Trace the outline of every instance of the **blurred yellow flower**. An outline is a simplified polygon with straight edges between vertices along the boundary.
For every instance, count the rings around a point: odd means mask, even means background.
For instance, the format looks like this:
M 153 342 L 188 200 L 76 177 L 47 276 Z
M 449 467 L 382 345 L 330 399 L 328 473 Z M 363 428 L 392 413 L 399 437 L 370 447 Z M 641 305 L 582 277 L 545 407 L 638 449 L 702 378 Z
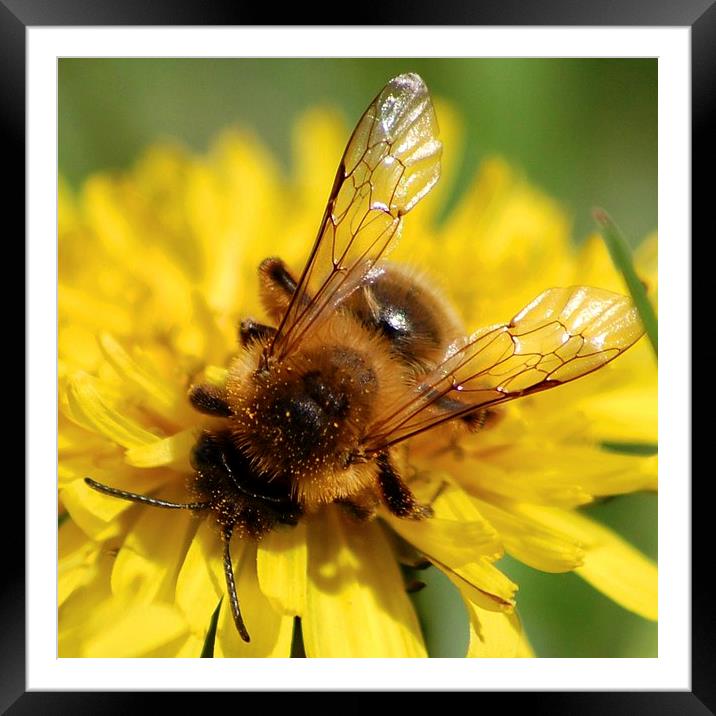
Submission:
M 59 655 L 65 657 L 200 656 L 215 614 L 215 656 L 290 656 L 295 620 L 300 616 L 305 653 L 311 657 L 422 657 L 428 653 L 399 565 L 407 545 L 445 573 L 461 591 L 471 621 L 468 657 L 527 656 L 532 654 L 515 611 L 516 586 L 495 565 L 504 552 L 541 571 L 575 572 L 622 606 L 651 620 L 657 617 L 656 565 L 577 509 L 600 496 L 656 489 L 657 458 L 605 450 L 604 443 L 657 443 L 656 363 L 644 339 L 617 361 L 575 383 L 504 406 L 493 424 L 453 446 L 410 452 L 411 487 L 421 500 L 434 499 L 435 518 L 418 523 L 387 516 L 357 525 L 332 505 L 294 527 L 274 531 L 257 544 L 233 538 L 232 548 L 242 611 L 253 640 L 245 644 L 237 634 L 225 594 L 221 540 L 210 524 L 185 511 L 155 510 L 93 492 L 83 481 L 85 475 L 121 489 L 186 502 L 190 451 L 206 419 L 190 407 L 186 390 L 200 372 L 219 380 L 235 346 L 238 319 L 260 315 L 255 268 L 268 255 L 279 255 L 291 266 L 300 267 L 322 211 L 348 133 L 333 112 L 308 112 L 295 129 L 293 173 L 288 180 L 258 139 L 242 131 L 228 131 L 204 157 L 173 146 L 155 146 L 126 174 L 92 176 L 76 197 L 61 182 L 59 221 L 59 495 L 61 511 L 59 573 Z M 391 258 L 430 268 L 471 329 L 508 319 L 547 287 L 580 284 L 627 292 L 596 235 L 578 250 L 570 243 L 568 222 L 559 207 L 498 158 L 485 162 L 459 205 L 442 224 L 434 219 L 460 149 L 459 122 L 450 107 L 436 104 L 445 151 L 441 184 L 408 218 L 402 243 Z M 643 243 L 636 262 L 656 298 L 656 236 Z

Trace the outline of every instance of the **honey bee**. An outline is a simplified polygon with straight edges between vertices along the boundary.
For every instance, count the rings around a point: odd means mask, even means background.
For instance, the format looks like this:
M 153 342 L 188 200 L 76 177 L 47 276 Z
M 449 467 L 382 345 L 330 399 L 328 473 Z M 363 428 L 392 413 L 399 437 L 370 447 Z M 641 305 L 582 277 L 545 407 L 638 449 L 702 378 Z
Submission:
M 428 279 L 384 259 L 401 234 L 404 217 L 439 180 L 441 151 L 436 116 L 426 85 L 417 74 L 403 74 L 390 80 L 366 110 L 350 138 L 341 161 L 316 238 L 302 272 L 296 277 L 279 258 L 267 258 L 259 267 L 260 294 L 269 322 L 243 320 L 238 327 L 239 352 L 230 363 L 225 384 L 201 383 L 192 386 L 187 397 L 196 410 L 215 419 L 199 435 L 192 454 L 191 502 L 177 503 L 119 490 L 86 478 L 87 485 L 105 494 L 161 508 L 184 509 L 210 514 L 223 538 L 225 578 L 234 621 L 242 639 L 250 640 L 240 612 L 229 545 L 233 533 L 255 540 L 280 525 L 291 525 L 329 503 L 339 503 L 357 519 L 371 519 L 381 507 L 401 519 L 430 519 L 431 507 L 418 501 L 398 469 L 394 446 L 449 422 L 464 431 L 479 429 L 494 406 L 566 383 L 600 368 L 632 345 L 644 333 L 635 308 L 627 297 L 590 287 L 549 288 L 506 323 L 489 326 L 467 336 L 454 310 Z

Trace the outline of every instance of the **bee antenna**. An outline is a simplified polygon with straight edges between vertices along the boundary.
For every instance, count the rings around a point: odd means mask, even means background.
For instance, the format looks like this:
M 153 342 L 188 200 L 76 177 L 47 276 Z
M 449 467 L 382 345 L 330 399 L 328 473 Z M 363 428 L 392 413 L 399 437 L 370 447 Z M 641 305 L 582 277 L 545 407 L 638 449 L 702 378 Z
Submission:
M 233 526 L 225 528 L 223 532 L 224 546 L 224 568 L 227 587 L 233 618 L 237 629 L 243 641 L 249 644 L 250 638 L 242 617 L 240 610 L 234 575 L 233 567 L 230 552 L 230 543 L 232 534 Z
M 86 476 L 84 480 L 87 485 L 98 492 L 129 501 L 145 504 L 156 507 L 172 509 L 180 509 L 201 510 L 210 508 L 210 502 L 179 503 L 155 498 L 114 488 L 98 482 Z

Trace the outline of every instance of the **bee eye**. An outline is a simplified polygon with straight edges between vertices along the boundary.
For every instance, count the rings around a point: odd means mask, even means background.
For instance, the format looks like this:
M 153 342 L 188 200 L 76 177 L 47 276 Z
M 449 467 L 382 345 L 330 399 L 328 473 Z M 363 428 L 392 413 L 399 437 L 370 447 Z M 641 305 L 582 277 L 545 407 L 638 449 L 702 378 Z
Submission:
M 203 433 L 192 450 L 190 459 L 192 467 L 196 470 L 201 470 L 219 463 L 221 459 L 221 448 L 209 433 Z

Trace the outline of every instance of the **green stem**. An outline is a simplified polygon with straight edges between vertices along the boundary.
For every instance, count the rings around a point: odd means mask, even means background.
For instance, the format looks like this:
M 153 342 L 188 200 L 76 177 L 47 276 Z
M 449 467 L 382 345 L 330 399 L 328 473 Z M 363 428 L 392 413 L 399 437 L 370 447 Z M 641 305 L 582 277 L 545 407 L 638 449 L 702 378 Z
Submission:
M 658 445 L 655 443 L 648 443 L 609 441 L 605 441 L 600 444 L 605 450 L 622 454 L 626 454 L 644 456 L 649 456 L 658 454 Z
M 222 600 L 222 598 L 217 605 L 212 615 L 201 653 L 201 658 L 213 658 L 215 640 L 219 614 Z
M 646 333 L 651 343 L 655 353 L 658 357 L 658 323 L 654 309 L 647 295 L 646 289 L 635 270 L 629 245 L 621 231 L 605 210 L 598 208 L 593 211 L 593 216 L 600 229 L 611 256 L 613 262 L 624 278 L 633 300 L 641 317 Z
M 294 628 L 291 647 L 291 652 L 290 654 L 291 658 L 306 658 L 305 648 L 303 640 L 301 620 L 300 617 L 294 617 Z

